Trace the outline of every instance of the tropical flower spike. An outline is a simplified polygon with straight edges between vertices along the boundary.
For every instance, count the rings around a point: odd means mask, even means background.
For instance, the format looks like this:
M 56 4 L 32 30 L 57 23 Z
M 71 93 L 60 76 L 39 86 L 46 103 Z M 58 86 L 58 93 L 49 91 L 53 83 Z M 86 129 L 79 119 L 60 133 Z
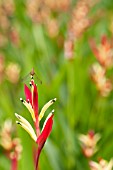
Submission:
M 20 120 L 15 122 L 18 124 L 24 129 L 28 132 L 31 137 L 38 145 L 37 157 L 36 162 L 36 170 L 37 170 L 38 166 L 39 157 L 42 149 L 45 143 L 51 132 L 53 123 L 54 110 L 52 110 L 51 114 L 50 112 L 46 119 L 43 125 L 41 132 L 40 131 L 40 122 L 44 115 L 44 114 L 49 107 L 56 101 L 56 98 L 51 100 L 43 106 L 42 110 L 41 111 L 39 115 L 38 109 L 39 111 L 38 102 L 38 93 L 37 86 L 34 82 L 33 77 L 33 75 L 30 82 L 31 90 L 26 86 L 28 85 L 24 85 L 24 90 L 26 98 L 26 100 L 23 100 L 21 97 L 20 99 L 22 102 L 26 107 L 29 111 L 34 122 L 36 133 L 30 124 L 25 118 L 21 116 L 16 113 L 15 112 L 15 116 Z

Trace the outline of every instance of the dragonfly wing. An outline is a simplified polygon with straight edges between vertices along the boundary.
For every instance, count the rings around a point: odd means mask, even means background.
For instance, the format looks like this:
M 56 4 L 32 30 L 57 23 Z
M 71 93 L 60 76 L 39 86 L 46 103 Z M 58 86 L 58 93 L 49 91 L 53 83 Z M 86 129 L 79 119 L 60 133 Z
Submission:
M 36 77 L 40 84 L 42 84 L 42 82 L 38 76 L 37 76 L 35 72 L 35 77 Z
M 30 75 L 30 73 L 27 74 L 27 75 L 22 78 L 21 79 L 22 82 L 24 82 L 29 79 Z

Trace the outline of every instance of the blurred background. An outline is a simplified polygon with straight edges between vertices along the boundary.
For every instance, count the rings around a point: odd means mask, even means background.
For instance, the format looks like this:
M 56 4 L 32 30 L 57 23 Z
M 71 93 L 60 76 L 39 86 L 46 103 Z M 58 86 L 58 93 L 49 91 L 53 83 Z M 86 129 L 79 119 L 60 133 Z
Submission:
M 54 105 L 49 108 L 42 121 L 42 126 L 46 117 L 51 110 L 55 109 L 54 123 L 52 132 L 45 145 L 41 153 L 39 165 L 40 170 L 89 170 L 95 167 L 88 165 L 93 161 L 100 163 L 99 158 L 106 160 L 106 167 L 113 156 L 113 94 L 112 90 L 113 72 L 113 0 L 61 0 L 57 1 L 53 0 L 0 0 L 0 130 L 0 170 L 7 170 L 11 169 L 11 161 L 8 155 L 14 148 L 6 147 L 7 143 L 3 138 L 5 137 L 3 130 L 10 131 L 10 140 L 18 137 L 21 140 L 22 150 L 19 156 L 18 165 L 18 170 L 34 170 L 33 151 L 35 145 L 28 134 L 21 128 L 16 125 L 16 119 L 14 113 L 16 112 L 32 122 L 30 115 L 27 110 L 22 104 L 19 99 L 20 97 L 25 98 L 24 93 L 24 82 L 29 86 L 30 77 L 29 74 L 33 67 L 36 74 L 43 81 L 42 86 L 36 77 L 34 82 L 38 85 L 39 99 L 39 111 L 47 101 L 56 97 L 57 101 Z M 111 170 L 112 167 L 106 170 Z

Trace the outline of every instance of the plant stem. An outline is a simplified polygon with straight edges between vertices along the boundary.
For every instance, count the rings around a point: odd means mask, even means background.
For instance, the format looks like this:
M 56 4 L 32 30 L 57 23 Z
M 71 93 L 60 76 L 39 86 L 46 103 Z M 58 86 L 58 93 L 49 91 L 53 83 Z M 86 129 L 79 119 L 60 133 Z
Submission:
M 38 167 L 40 153 L 41 153 L 41 150 L 38 148 L 36 160 L 36 163 L 35 170 L 39 170 L 39 165 Z

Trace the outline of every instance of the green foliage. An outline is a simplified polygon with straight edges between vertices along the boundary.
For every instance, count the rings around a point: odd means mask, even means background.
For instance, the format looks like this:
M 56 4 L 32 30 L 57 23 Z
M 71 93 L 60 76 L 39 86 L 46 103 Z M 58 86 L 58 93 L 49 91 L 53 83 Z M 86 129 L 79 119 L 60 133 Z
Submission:
M 46 116 L 54 107 L 55 111 L 53 130 L 42 151 L 40 159 L 40 170 L 88 170 L 88 159 L 83 154 L 81 150 L 80 143 L 78 140 L 78 135 L 82 133 L 87 134 L 88 130 L 92 129 L 101 134 L 101 139 L 98 145 L 99 151 L 91 158 L 96 161 L 100 156 L 108 160 L 113 156 L 113 128 L 112 124 L 113 116 L 113 92 L 106 98 L 99 96 L 97 90 L 91 80 L 89 74 L 90 65 L 96 60 L 89 46 L 89 38 L 93 37 L 99 42 L 102 34 L 107 34 L 111 39 L 112 35 L 110 31 L 110 20 L 112 16 L 111 12 L 113 9 L 112 0 L 104 0 L 99 2 L 96 6 L 96 11 L 100 10 L 104 10 L 104 15 L 97 18 L 95 23 L 75 42 L 74 60 L 67 60 L 64 56 L 64 48 L 61 43 L 61 47 L 58 42 L 58 38 L 61 37 L 65 39 L 67 35 L 67 22 L 69 22 L 69 13 L 65 13 L 66 17 L 63 18 L 63 13 L 60 20 L 59 35 L 54 38 L 49 37 L 46 26 L 42 24 L 34 24 L 28 16 L 26 10 L 26 1 L 15 0 L 16 10 L 12 19 L 12 25 L 15 25 L 19 34 L 20 42 L 17 46 L 9 41 L 7 43 L 4 47 L 0 47 L 0 53 L 4 54 L 5 58 L 5 65 L 7 66 L 9 62 L 17 62 L 21 68 L 20 79 L 27 75 L 33 67 L 38 77 L 43 81 L 42 86 L 36 78 L 35 81 L 38 85 L 39 99 L 39 109 L 41 109 L 46 102 L 55 97 L 57 98 L 57 102 L 47 111 Z M 16 112 L 26 117 L 31 122 L 31 118 L 28 112 L 20 102 L 19 99 L 20 97 L 24 98 L 23 85 L 29 82 L 30 78 L 29 78 L 23 82 L 21 80 L 15 84 L 10 83 L 5 76 L 4 80 L 0 85 L 0 126 L 2 126 L 3 122 L 8 118 L 12 119 L 14 124 L 16 120 L 14 114 Z M 23 150 L 19 164 L 19 170 L 29 170 L 34 169 L 33 154 L 33 149 L 35 146 L 28 134 L 22 129 L 16 126 L 17 129 L 16 136 L 20 137 L 22 141 Z M 10 169 L 10 163 L 1 149 L 0 152 L 0 170 L 6 170 Z M 113 75 L 111 69 L 110 75 Z

